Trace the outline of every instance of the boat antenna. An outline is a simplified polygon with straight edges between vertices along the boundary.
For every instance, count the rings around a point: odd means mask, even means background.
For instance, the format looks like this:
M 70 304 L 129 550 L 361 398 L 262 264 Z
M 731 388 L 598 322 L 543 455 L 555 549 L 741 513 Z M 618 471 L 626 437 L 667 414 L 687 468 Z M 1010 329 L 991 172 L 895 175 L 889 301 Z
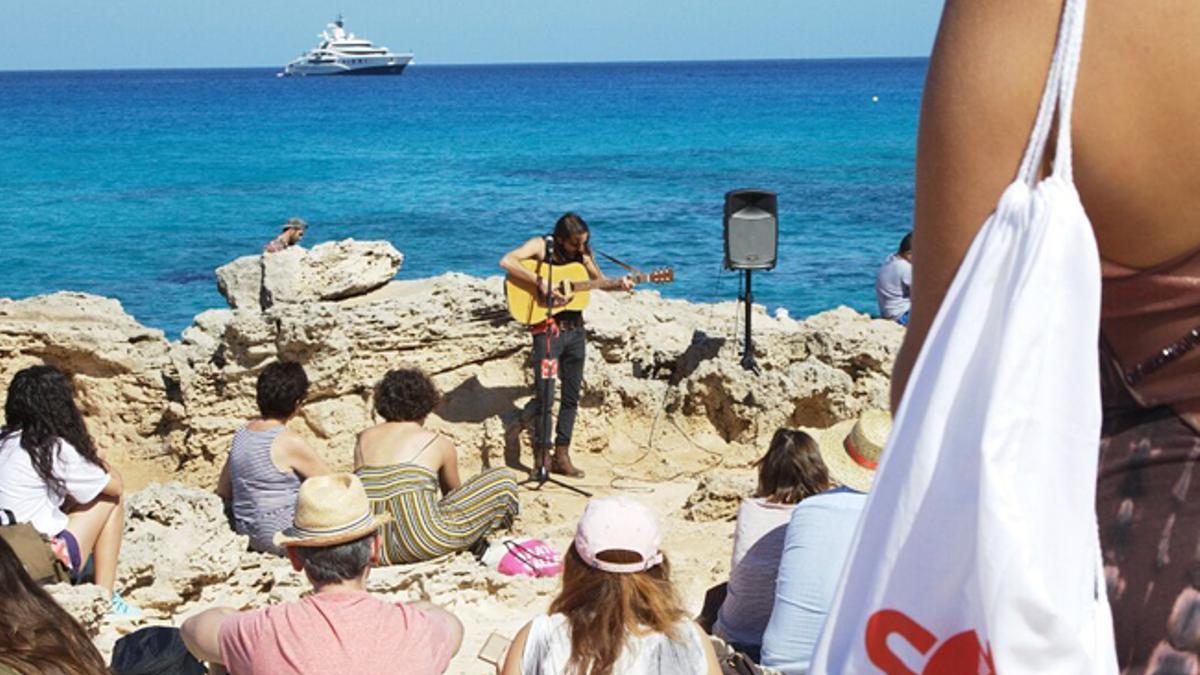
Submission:
M 337 27 L 342 28 L 344 27 L 343 22 L 343 16 L 341 11 L 339 10 L 337 19 L 335 23 Z

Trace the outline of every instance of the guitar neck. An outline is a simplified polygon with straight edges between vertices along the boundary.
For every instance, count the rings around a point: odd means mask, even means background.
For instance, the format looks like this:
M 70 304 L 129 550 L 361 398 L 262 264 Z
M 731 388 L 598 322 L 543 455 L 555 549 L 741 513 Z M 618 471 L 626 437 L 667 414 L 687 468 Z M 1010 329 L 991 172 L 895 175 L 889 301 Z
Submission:
M 571 284 L 572 289 L 578 291 L 601 290 L 609 290 L 621 288 L 623 277 L 597 279 L 580 282 L 575 282 Z M 634 283 L 641 283 L 647 281 L 651 276 L 647 274 L 632 274 L 631 277 Z

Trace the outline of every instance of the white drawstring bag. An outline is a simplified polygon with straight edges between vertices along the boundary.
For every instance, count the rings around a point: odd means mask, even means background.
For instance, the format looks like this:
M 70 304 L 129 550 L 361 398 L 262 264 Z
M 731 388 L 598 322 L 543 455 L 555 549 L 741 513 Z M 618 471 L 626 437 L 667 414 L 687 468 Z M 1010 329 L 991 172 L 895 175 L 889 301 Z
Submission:
M 1084 22 L 1085 0 L 1066 0 L 1055 53 L 1036 123 L 1018 175 L 972 243 L 947 294 L 913 370 L 832 607 L 812 662 L 811 673 L 836 675 L 863 673 L 950 675 L 983 673 L 1092 675 L 1118 672 L 1102 567 L 1094 502 L 1101 419 L 1098 346 L 1101 273 L 1096 242 L 1072 180 L 1070 135 L 1071 106 Z M 1060 122 L 1051 176 L 1037 180 L 1045 145 L 1056 109 Z

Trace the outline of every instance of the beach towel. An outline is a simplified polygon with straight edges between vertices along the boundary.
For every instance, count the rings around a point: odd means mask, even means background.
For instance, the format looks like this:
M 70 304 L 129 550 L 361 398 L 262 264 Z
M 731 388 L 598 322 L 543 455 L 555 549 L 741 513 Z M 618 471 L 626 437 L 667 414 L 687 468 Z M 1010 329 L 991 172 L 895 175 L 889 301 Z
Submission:
M 1084 24 L 1085 0 L 1066 0 L 1047 86 L 1018 175 L 972 243 L 934 321 L 899 405 L 891 436 L 812 663 L 812 673 L 870 673 L 938 675 L 956 673 L 1075 673 L 1091 675 L 1117 672 L 1094 506 L 1101 415 L 1098 346 L 1101 275 L 1097 245 L 1073 182 L 1071 163 L 1071 108 Z M 1039 181 L 1045 145 L 1057 110 L 1059 124 L 1052 172 Z

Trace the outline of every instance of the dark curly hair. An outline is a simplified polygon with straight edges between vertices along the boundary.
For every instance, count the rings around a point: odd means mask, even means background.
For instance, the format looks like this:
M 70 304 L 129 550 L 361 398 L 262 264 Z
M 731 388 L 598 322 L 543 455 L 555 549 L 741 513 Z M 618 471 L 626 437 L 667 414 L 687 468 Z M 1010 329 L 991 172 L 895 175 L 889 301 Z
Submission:
M 56 495 L 66 495 L 66 487 L 62 478 L 55 475 L 53 470 L 55 455 L 59 452 L 61 440 L 67 442 L 87 461 L 104 469 L 82 416 L 74 400 L 72 383 L 63 372 L 49 364 L 24 369 L 15 374 L 9 385 L 5 407 L 5 425 L 0 431 L 0 441 L 20 432 L 20 446 L 30 455 L 34 469 Z
M 258 376 L 256 387 L 256 398 L 261 416 L 265 419 L 285 419 L 295 413 L 307 394 L 309 386 L 308 378 L 302 366 L 295 362 L 280 361 L 269 364 Z
M 0 538 L 0 643 L 5 647 L 0 653 L 0 664 L 22 673 L 39 673 L 45 675 L 101 675 L 109 672 L 102 657 L 78 622 L 30 577 L 16 554 L 4 540 Z
M 829 488 L 831 483 L 827 468 L 820 455 L 817 442 L 808 434 L 799 430 L 780 428 L 775 433 L 767 453 L 754 464 L 758 469 L 758 485 L 755 496 L 777 504 L 794 504 Z
M 424 372 L 418 369 L 396 369 L 388 372 L 376 386 L 374 394 L 376 412 L 387 421 L 419 421 L 425 419 L 440 401 L 441 395 L 436 386 Z

